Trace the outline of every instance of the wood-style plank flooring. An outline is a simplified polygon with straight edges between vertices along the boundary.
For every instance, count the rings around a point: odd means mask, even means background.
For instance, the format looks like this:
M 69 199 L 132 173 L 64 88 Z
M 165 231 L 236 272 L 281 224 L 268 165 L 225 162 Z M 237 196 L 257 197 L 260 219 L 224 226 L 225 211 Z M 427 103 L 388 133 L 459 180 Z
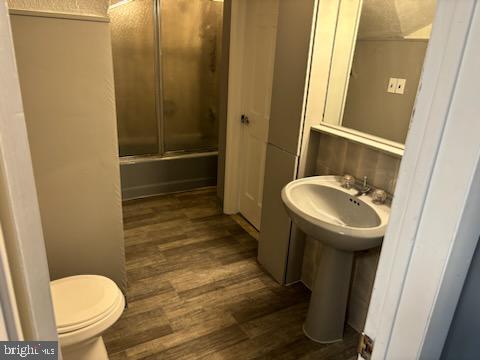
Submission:
M 308 304 L 309 292 L 301 283 L 290 287 L 279 286 L 256 262 L 257 241 L 229 216 L 221 213 L 213 187 L 189 192 L 171 194 L 124 203 L 124 218 L 128 291 L 127 296 L 129 305 L 120 320 L 103 336 L 111 359 L 297 359 L 348 359 L 354 357 L 358 336 L 351 328 L 346 328 L 345 341 L 329 345 L 319 345 L 307 339 L 301 330 Z

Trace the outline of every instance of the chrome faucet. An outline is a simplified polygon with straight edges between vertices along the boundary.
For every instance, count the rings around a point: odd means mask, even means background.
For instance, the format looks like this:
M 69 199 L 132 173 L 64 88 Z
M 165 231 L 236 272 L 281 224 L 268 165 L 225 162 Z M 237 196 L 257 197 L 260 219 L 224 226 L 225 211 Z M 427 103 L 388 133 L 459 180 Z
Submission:
M 357 194 L 354 196 L 361 196 L 367 194 L 371 191 L 371 187 L 367 182 L 367 176 L 364 176 L 363 179 L 363 183 L 360 185 L 355 186 L 356 191 L 357 189 Z

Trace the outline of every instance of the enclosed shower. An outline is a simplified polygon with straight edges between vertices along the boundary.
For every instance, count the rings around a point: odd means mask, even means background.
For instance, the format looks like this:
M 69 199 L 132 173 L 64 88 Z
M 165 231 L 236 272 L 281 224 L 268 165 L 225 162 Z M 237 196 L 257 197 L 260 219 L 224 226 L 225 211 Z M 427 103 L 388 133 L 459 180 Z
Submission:
M 184 166 L 213 167 L 213 157 L 218 145 L 219 70 L 221 63 L 223 1 L 217 0 L 113 0 L 109 9 L 112 41 L 119 149 L 122 167 L 122 186 L 125 194 L 125 188 L 156 186 L 145 193 L 138 191 L 126 197 L 142 196 L 172 190 L 178 190 L 176 186 L 164 188 L 163 178 L 170 183 L 178 181 L 185 183 L 185 176 L 178 178 L 165 172 L 184 171 Z M 180 159 L 187 158 L 199 159 L 204 155 L 211 158 L 188 163 Z M 144 169 L 126 167 L 141 163 Z M 205 178 L 206 173 L 193 175 L 196 179 Z M 176 159 L 180 161 L 177 165 L 171 163 Z M 144 178 L 149 174 L 153 174 L 154 178 Z M 144 162 L 156 162 L 147 166 Z M 169 160 L 168 164 L 160 160 Z

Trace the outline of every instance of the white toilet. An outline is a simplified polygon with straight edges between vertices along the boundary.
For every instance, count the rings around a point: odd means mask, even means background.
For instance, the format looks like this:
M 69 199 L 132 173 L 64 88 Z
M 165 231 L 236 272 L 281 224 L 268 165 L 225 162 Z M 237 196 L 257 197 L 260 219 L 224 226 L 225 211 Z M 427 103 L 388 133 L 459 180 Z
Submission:
M 51 282 L 51 291 L 59 341 L 64 360 L 109 360 L 101 334 L 116 322 L 122 314 L 125 304 L 125 299 L 117 285 L 111 280 L 105 277 L 96 275 L 79 275 L 59 279 Z

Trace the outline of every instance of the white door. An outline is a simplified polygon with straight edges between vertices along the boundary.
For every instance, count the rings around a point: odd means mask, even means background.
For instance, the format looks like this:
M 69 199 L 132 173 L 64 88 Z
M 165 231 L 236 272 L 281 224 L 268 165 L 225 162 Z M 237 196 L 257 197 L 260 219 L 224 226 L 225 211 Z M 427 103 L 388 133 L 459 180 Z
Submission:
M 267 144 L 273 74 L 278 8 L 278 0 L 246 0 L 245 22 L 244 55 L 243 63 L 242 106 L 244 116 L 241 136 L 240 167 L 240 183 L 239 206 L 240 213 L 259 230 L 260 224 L 266 149 Z

